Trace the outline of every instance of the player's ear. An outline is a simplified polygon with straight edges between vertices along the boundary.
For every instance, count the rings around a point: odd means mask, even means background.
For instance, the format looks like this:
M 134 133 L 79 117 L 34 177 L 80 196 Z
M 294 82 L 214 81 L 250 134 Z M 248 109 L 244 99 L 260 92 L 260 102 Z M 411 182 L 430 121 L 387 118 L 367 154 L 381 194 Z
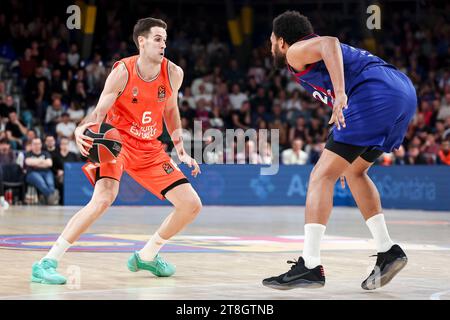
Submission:
M 280 37 L 278 42 L 280 47 L 280 49 L 287 49 L 287 44 L 283 38 L 281 37 Z
M 144 46 L 145 38 L 144 36 L 138 36 L 137 40 L 138 40 L 139 47 Z

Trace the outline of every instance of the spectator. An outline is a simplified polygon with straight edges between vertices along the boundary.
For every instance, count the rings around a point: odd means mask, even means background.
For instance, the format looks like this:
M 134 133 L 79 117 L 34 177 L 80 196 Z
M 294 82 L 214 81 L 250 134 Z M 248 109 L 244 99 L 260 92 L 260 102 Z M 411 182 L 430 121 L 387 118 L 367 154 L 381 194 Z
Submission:
M 211 109 L 212 98 L 213 99 L 212 95 L 206 92 L 205 85 L 203 84 L 202 83 L 199 87 L 199 91 L 197 95 L 194 97 L 197 105 L 199 104 L 199 101 L 203 100 L 205 108 L 209 110 Z
M 251 102 L 252 111 L 253 111 L 260 105 L 264 105 L 266 109 L 266 111 L 269 111 L 271 105 L 271 101 L 270 100 L 266 94 L 266 90 L 262 87 L 259 87 L 255 96 L 251 99 L 250 104 Z
M 306 164 L 308 160 L 308 154 L 304 151 L 302 150 L 304 142 L 303 140 L 299 138 L 295 138 L 292 143 L 292 148 L 283 151 L 281 156 L 282 158 L 282 163 L 288 165 L 294 165 L 292 164 L 302 165 Z
M 72 68 L 77 68 L 79 64 L 80 59 L 80 55 L 78 51 L 78 47 L 76 43 L 71 44 L 69 55 L 68 53 L 67 57 L 67 60 L 69 64 Z
M 418 145 L 413 144 L 409 147 L 405 162 L 408 165 L 427 164 L 427 162 L 423 155 L 421 153 L 420 155 L 420 150 Z
M 25 79 L 29 78 L 34 72 L 37 66 L 37 64 L 36 60 L 32 57 L 31 53 L 32 53 L 30 48 L 27 48 L 24 53 L 24 57 L 20 59 L 19 63 L 20 69 L 20 73 L 22 78 Z
M 56 187 L 59 191 L 60 196 L 60 204 L 63 204 L 62 201 L 64 197 L 64 164 L 70 162 L 76 162 L 80 161 L 78 155 L 74 153 L 69 150 L 70 143 L 69 139 L 64 137 L 60 139 L 59 151 L 58 149 L 54 157 L 52 155 L 53 165 L 53 169 L 55 176 Z
M 54 134 L 55 132 L 56 126 L 62 119 L 62 114 L 64 113 L 62 104 L 61 99 L 57 98 L 55 99 L 54 99 L 51 105 L 47 109 L 45 120 L 46 128 L 47 128 L 46 132 L 50 134 Z
M 405 165 L 406 163 L 405 150 L 402 144 L 398 149 L 394 149 L 393 154 L 394 152 L 394 164 L 397 165 Z
M 224 76 L 225 76 L 225 80 L 229 83 L 233 83 L 239 85 L 243 85 L 243 79 L 245 79 L 245 75 L 241 68 L 240 68 L 237 60 L 232 58 L 229 62 L 229 68 L 226 69 Z
M 180 104 L 182 105 L 186 102 L 190 108 L 195 110 L 196 108 L 196 101 L 194 97 L 192 95 L 191 88 L 187 86 L 184 90 L 184 93 L 181 99 L 180 100 Z
M 244 101 L 248 101 L 248 96 L 244 93 L 241 92 L 240 89 L 239 85 L 236 83 L 232 85 L 232 92 L 229 96 L 230 102 L 233 110 L 239 110 L 244 102 Z
M 290 128 L 289 135 L 289 141 L 293 141 L 295 138 L 299 138 L 304 141 L 306 140 L 306 133 L 307 129 L 306 126 L 306 122 L 304 118 L 302 117 L 300 117 L 296 119 L 296 123 L 294 127 Z
M 7 118 L 12 111 L 16 111 L 16 108 L 13 97 L 11 95 L 7 95 L 4 101 L 0 103 L 0 117 L 4 117 Z
M 446 165 L 450 165 L 450 140 L 447 140 L 442 142 L 440 150 L 438 154 L 439 158 L 439 159 L 438 163 Z
M 72 101 L 68 110 L 67 111 L 68 114 L 71 121 L 78 125 L 81 122 L 85 115 L 85 113 L 81 106 L 81 104 L 77 101 Z
M 239 164 L 259 164 L 260 162 L 259 156 L 256 150 L 255 142 L 253 140 L 249 140 L 247 141 L 246 141 L 244 150 L 241 151 L 236 154 L 236 163 Z
M 14 110 L 9 113 L 9 121 L 6 125 L 5 127 L 7 139 L 13 144 L 15 150 L 16 149 L 21 149 L 23 144 L 23 139 L 24 137 L 27 133 L 27 129 L 23 124 L 18 118 L 17 114 Z
M 261 149 L 259 153 L 259 163 L 262 164 L 272 164 L 273 160 L 272 148 L 270 143 L 264 141 L 264 143 L 260 144 L 260 147 Z
M 101 59 L 101 55 L 99 53 L 95 53 L 93 59 L 86 68 L 88 85 L 89 87 L 89 92 L 93 94 L 100 94 L 104 81 L 106 77 L 106 70 Z
M 196 111 L 190 107 L 188 101 L 184 101 L 181 103 L 180 110 L 180 116 L 181 118 L 185 118 L 189 123 L 193 123 L 194 120 L 196 116 Z
M 26 182 L 31 185 L 37 188 L 41 194 L 45 197 L 47 204 L 57 204 L 59 201 L 59 195 L 55 188 L 54 177 L 51 168 L 53 164 L 50 154 L 46 151 L 42 151 L 42 144 L 41 139 L 37 138 L 31 142 L 31 151 L 26 154 L 25 160 L 26 172 Z
M 240 110 L 233 112 L 232 117 L 233 124 L 235 129 L 240 129 L 238 128 L 245 130 L 249 129 L 251 123 L 250 112 L 250 103 L 247 101 L 243 101 Z
M 11 150 L 10 145 L 6 139 L 2 139 L 0 142 L 0 210 L 7 210 L 9 207 L 9 203 L 5 200 L 4 185 L 4 181 L 14 181 L 11 179 L 16 179 L 19 177 L 9 177 L 5 176 L 9 173 L 8 166 L 14 164 L 15 164 L 15 157 L 13 151 Z
M 70 115 L 66 112 L 65 112 L 61 114 L 61 122 L 59 122 L 56 126 L 56 131 L 58 138 L 66 137 L 67 138 L 71 140 L 73 140 L 74 134 L 74 132 L 76 128 L 76 124 L 70 120 Z
M 214 106 L 210 115 L 210 126 L 217 129 L 222 130 L 224 129 L 224 122 L 222 118 L 221 112 L 221 108 L 218 106 Z
M 216 148 L 213 148 L 214 144 L 214 140 L 212 136 L 208 136 L 205 141 L 204 162 L 207 164 L 222 164 L 223 162 L 223 154 L 220 150 L 216 150 Z
M 207 108 L 207 102 L 203 99 L 198 101 L 197 106 L 195 119 L 201 122 L 202 124 L 202 128 L 203 130 L 207 130 L 210 126 L 210 113 Z
M 426 160 L 428 164 L 435 164 L 436 162 L 438 153 L 440 148 L 436 141 L 435 135 L 431 133 L 430 132 L 427 136 L 425 143 L 421 146 L 421 152 Z
M 450 92 L 449 92 L 445 94 L 445 95 L 442 99 L 442 100 L 437 117 L 438 120 L 443 120 L 448 117 L 450 117 Z
M 59 151 L 56 145 L 56 141 L 54 136 L 50 135 L 46 135 L 48 136 L 45 136 L 44 143 L 45 145 L 44 150 L 50 154 L 51 155 L 52 163 L 53 161 L 52 169 L 56 175 L 56 164 L 57 166 L 56 159 Z

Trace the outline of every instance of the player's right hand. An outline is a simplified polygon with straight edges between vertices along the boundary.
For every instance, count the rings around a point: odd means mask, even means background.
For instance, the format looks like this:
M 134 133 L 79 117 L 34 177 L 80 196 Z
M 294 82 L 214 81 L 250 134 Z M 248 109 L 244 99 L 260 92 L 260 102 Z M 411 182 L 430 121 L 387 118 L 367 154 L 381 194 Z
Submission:
M 344 128 L 346 127 L 345 120 L 345 118 L 343 114 L 343 108 L 347 109 L 348 108 L 347 101 L 347 97 L 345 93 L 340 94 L 336 96 L 333 102 L 333 111 L 329 124 L 335 124 L 338 130 L 340 130 L 342 125 L 343 129 Z
M 85 157 L 87 157 L 89 153 L 89 150 L 92 146 L 94 139 L 85 135 L 84 134 L 85 130 L 89 127 L 97 123 L 95 122 L 90 122 L 79 126 L 76 128 L 74 133 L 75 139 L 76 144 L 81 154 Z

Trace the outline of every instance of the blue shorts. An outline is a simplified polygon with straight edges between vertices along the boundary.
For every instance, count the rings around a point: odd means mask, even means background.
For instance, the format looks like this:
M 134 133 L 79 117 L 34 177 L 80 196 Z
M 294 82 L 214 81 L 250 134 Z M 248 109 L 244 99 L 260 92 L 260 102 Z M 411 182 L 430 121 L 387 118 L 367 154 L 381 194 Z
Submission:
M 348 108 L 343 111 L 347 128 L 333 129 L 333 135 L 335 141 L 352 145 L 374 147 L 385 152 L 389 152 L 399 147 L 402 143 L 409 124 L 415 114 L 417 106 L 417 98 L 415 89 L 410 79 L 404 74 L 396 69 L 383 66 L 376 66 L 364 70 L 355 80 L 356 85 L 348 91 Z

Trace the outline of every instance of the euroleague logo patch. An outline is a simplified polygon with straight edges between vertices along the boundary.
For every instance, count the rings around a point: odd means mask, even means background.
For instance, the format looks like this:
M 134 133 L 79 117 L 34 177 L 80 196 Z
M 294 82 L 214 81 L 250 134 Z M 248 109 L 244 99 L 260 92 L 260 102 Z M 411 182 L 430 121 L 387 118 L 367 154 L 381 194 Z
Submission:
M 169 174 L 173 172 L 174 170 L 174 169 L 168 162 L 164 162 L 166 163 L 163 163 L 162 167 L 167 174 Z
M 165 100 L 166 94 L 166 89 L 164 85 L 160 85 L 158 88 L 158 102 L 161 102 Z

